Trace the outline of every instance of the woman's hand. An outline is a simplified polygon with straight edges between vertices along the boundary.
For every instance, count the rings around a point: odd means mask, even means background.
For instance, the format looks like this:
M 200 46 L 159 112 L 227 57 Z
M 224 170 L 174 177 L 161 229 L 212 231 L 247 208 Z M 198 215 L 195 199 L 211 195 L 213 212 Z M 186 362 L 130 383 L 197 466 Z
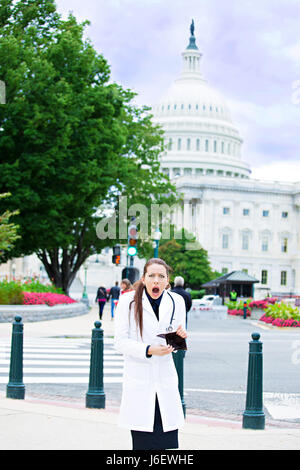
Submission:
M 169 345 L 165 346 L 166 345 L 151 345 L 149 349 L 148 350 L 148 354 L 150 355 L 154 355 L 163 356 L 172 353 L 174 350 L 174 348 Z
M 183 338 L 187 338 L 187 336 L 188 336 L 186 331 L 180 324 L 176 332 L 177 335 Z

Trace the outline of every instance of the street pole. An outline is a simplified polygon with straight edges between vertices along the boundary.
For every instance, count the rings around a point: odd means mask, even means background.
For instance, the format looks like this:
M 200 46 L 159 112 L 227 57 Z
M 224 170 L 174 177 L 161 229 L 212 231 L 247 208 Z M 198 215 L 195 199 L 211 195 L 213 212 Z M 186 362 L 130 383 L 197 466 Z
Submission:
M 9 382 L 7 385 L 7 390 L 6 397 L 16 399 L 24 399 L 25 395 L 25 386 L 23 382 L 23 325 L 21 316 L 16 316 L 13 326 L 11 345 L 10 369 L 9 376 Z
M 154 258 L 158 258 L 159 256 L 159 242 L 162 234 L 159 229 L 159 227 L 157 227 L 154 234 L 154 244 L 155 242 L 154 249 Z
M 184 415 L 185 418 L 186 414 L 186 406 L 184 398 L 184 361 L 185 351 L 183 350 L 178 350 L 177 352 L 173 353 L 172 354 L 174 362 L 178 376 L 178 387 L 181 399 L 182 406 Z
M 81 301 L 84 303 L 86 303 L 88 306 L 89 302 L 87 292 L 87 270 L 88 268 L 86 264 L 84 266 L 85 277 L 84 275 L 84 288 Z
M 263 411 L 263 363 L 262 342 L 259 341 L 260 335 L 259 333 L 252 333 L 252 340 L 249 344 L 248 376 L 247 384 L 246 408 L 243 414 L 243 428 L 250 429 L 259 429 L 261 430 L 265 428 L 265 415 Z
M 103 364 L 104 352 L 103 329 L 101 329 L 101 322 L 97 321 L 94 324 L 95 327 L 92 331 L 91 352 L 90 361 L 90 365 L 89 384 L 88 391 L 86 394 L 86 408 L 105 408 L 105 395 L 103 385 Z

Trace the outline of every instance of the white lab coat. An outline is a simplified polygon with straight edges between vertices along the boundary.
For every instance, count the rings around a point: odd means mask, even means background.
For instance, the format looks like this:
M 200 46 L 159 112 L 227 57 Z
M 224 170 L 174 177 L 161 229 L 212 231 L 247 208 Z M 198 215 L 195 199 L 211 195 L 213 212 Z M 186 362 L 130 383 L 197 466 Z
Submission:
M 161 344 L 166 345 L 166 340 L 157 336 L 157 334 L 166 333 L 166 329 L 169 325 L 173 309 L 173 302 L 165 290 L 159 308 L 159 321 L 158 321 L 145 292 L 143 294 L 143 338 L 141 338 L 139 330 L 136 325 L 134 317 L 134 302 L 129 313 L 129 305 L 134 296 L 134 291 L 121 295 L 116 311 L 115 322 L 115 348 L 124 355 L 123 389 L 119 419 L 119 426 L 132 430 L 149 432 L 153 431 L 155 405 L 155 397 L 157 393 L 164 432 L 177 429 L 184 424 L 184 418 L 180 395 L 178 389 L 178 378 L 172 355 L 146 357 L 146 349 L 148 345 Z M 180 324 L 184 327 L 186 314 L 184 299 L 179 295 L 172 292 L 171 295 L 175 302 L 175 311 L 172 325 L 175 332 Z

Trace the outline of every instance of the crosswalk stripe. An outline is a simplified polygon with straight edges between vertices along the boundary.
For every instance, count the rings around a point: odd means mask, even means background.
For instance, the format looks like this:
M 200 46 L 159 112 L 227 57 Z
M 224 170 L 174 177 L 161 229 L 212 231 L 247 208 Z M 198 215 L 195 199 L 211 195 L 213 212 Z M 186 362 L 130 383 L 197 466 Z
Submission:
M 90 369 L 91 341 L 77 339 L 53 339 L 45 341 L 40 338 L 32 338 L 23 344 L 23 380 L 24 384 L 28 383 L 47 384 L 61 384 L 65 383 L 72 384 L 88 384 Z M 104 340 L 103 383 L 122 383 L 123 371 L 123 356 L 113 349 L 113 339 Z M 0 341 L 0 384 L 8 383 L 9 377 L 10 351 L 11 347 L 10 340 L 6 339 Z

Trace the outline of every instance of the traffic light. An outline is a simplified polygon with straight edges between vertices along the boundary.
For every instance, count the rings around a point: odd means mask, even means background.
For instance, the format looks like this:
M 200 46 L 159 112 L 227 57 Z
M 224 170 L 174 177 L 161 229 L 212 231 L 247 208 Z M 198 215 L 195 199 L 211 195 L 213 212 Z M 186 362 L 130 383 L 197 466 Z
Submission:
M 121 249 L 119 245 L 115 245 L 113 248 L 112 264 L 113 263 L 117 265 L 120 265 L 121 257 Z
M 131 224 L 128 228 L 128 243 L 127 254 L 130 256 L 135 256 L 137 253 L 137 244 L 138 234 L 137 227 L 133 224 Z

